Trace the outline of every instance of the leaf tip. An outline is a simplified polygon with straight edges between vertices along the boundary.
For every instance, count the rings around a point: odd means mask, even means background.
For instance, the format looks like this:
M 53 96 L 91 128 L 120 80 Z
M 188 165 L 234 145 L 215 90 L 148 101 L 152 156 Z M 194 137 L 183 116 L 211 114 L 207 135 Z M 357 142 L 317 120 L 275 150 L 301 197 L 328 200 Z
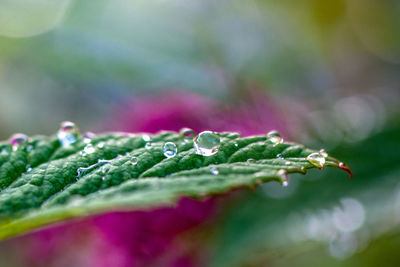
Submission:
M 354 175 L 352 171 L 348 165 L 343 162 L 339 162 L 338 167 L 343 170 L 347 172 L 350 176 L 351 180 L 354 176 Z

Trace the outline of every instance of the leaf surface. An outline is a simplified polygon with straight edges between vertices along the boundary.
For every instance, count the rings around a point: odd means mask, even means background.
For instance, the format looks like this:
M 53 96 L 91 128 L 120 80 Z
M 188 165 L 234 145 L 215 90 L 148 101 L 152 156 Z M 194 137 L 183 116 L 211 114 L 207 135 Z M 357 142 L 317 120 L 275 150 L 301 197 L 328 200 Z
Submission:
M 79 138 L 73 145 L 62 146 L 56 136 L 39 136 L 30 138 L 27 142 L 14 148 L 7 142 L 0 143 L 0 239 L 11 237 L 52 223 L 74 218 L 107 212 L 113 210 L 132 210 L 174 204 L 181 196 L 201 198 L 243 187 L 253 187 L 264 182 L 275 181 L 283 184 L 288 181 L 287 173 L 304 173 L 315 166 L 307 160 L 307 156 L 316 152 L 301 145 L 292 143 L 271 144 L 266 136 L 241 137 L 238 133 L 217 133 L 221 140 L 218 152 L 210 156 L 196 155 L 192 140 L 184 139 L 180 133 L 172 132 L 161 132 L 155 135 L 114 133 L 98 135 L 90 139 Z M 163 152 L 163 147 L 166 142 L 173 142 L 177 145 L 178 153 L 172 157 L 166 157 Z M 333 166 L 348 170 L 347 166 L 330 157 L 326 157 L 326 166 Z

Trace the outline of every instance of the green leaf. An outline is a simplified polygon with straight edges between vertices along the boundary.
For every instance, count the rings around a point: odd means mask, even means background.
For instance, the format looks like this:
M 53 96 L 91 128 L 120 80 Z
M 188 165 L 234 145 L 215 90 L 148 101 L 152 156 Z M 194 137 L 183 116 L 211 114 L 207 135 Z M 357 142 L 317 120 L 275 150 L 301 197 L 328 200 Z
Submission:
M 174 132 L 161 132 L 155 135 L 114 133 L 95 136 L 90 140 L 78 137 L 77 141 L 71 145 L 62 146 L 56 136 L 41 136 L 29 138 L 27 142 L 13 147 L 7 142 L 0 143 L 0 239 L 11 237 L 42 226 L 72 218 L 101 213 L 112 210 L 127 210 L 173 204 L 182 196 L 198 198 L 223 193 L 234 188 L 251 187 L 270 181 L 287 182 L 287 174 L 299 172 L 305 174 L 307 169 L 316 167 L 307 160 L 307 156 L 316 152 L 296 143 L 285 143 L 271 144 L 266 136 L 241 137 L 238 133 L 218 133 L 221 143 L 217 153 L 206 157 L 195 153 L 192 139 L 184 139 L 182 134 Z M 163 154 L 163 145 L 167 142 L 174 142 L 177 146 L 178 152 L 175 156 L 168 158 Z M 335 159 L 327 156 L 325 165 L 346 169 L 347 167 Z M 151 141 L 146 140 L 150 136 Z

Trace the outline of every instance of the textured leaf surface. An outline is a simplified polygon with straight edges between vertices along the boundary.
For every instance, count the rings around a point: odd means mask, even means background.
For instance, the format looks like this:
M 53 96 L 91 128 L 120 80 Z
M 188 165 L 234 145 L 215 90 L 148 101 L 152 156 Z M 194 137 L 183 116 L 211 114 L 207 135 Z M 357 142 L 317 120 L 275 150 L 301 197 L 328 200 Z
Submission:
M 136 209 L 169 204 L 173 204 L 181 196 L 202 197 L 225 192 L 232 189 L 242 187 L 251 187 L 264 182 L 273 181 L 284 182 L 287 178 L 286 173 L 300 172 L 305 174 L 306 169 L 315 167 L 306 158 L 310 153 L 317 152 L 293 143 L 282 143 L 274 145 L 268 143 L 265 136 L 242 137 L 235 133 L 219 133 L 221 144 L 219 151 L 214 155 L 207 157 L 195 154 L 192 141 L 184 140 L 178 132 L 161 132 L 151 136 L 151 147 L 146 146 L 145 137 L 150 135 L 116 133 L 100 135 L 91 139 L 89 146 L 93 146 L 93 153 L 83 153 L 86 144 L 82 138 L 72 145 L 62 147 L 55 136 L 48 137 L 42 136 L 29 138 L 29 142 L 15 150 L 8 142 L 0 143 L 0 238 L 4 239 L 57 221 L 113 210 Z M 178 149 L 178 154 L 170 158 L 165 157 L 162 149 L 165 142 L 174 142 Z M 338 160 L 328 157 L 325 165 L 344 168 Z M 134 157 L 138 158 L 136 164 L 131 164 Z M 212 174 L 212 170 L 218 170 L 218 175 Z M 80 170 L 81 175 L 77 176 L 79 168 L 86 168 Z

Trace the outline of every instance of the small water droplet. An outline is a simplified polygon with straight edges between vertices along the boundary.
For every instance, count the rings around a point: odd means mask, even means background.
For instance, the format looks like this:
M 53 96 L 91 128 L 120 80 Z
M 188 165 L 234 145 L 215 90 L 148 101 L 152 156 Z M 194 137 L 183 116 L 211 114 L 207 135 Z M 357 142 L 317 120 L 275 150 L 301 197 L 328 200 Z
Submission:
M 234 143 L 234 146 L 237 147 L 239 146 L 238 143 Z
M 101 149 L 102 148 L 104 148 L 105 143 L 103 142 L 99 142 L 97 145 L 97 147 Z
M 282 154 L 277 154 L 276 158 L 277 157 L 279 159 L 283 159 L 283 158 Z
M 28 173 L 32 171 L 32 169 L 31 165 L 28 164 L 26 167 L 26 172 Z
M 34 149 L 32 145 L 28 145 L 30 146 L 27 146 L 26 150 L 31 153 L 31 151 L 32 153 Z
M 92 132 L 86 132 L 83 137 L 83 142 L 87 144 L 91 143 L 92 139 L 96 137 L 96 134 Z
M 184 142 L 189 142 L 193 139 L 195 135 L 195 131 L 193 129 L 187 128 L 182 128 L 179 133 L 181 137 L 182 139 L 183 137 Z
M 19 133 L 12 135 L 12 137 L 10 138 L 10 142 L 12 146 L 13 150 L 14 151 L 15 151 L 21 146 L 25 144 L 28 140 L 28 136 L 24 134 L 20 133 Z
M 142 134 L 142 139 L 146 142 L 152 141 L 151 140 L 151 136 L 146 134 L 144 134 L 143 136 Z
M 76 142 L 78 138 L 79 134 L 79 131 L 77 127 L 73 122 L 66 121 L 61 123 L 61 127 L 57 133 L 57 137 L 59 141 L 63 147 L 69 146 Z
M 177 147 L 175 143 L 171 142 L 168 142 L 164 144 L 163 148 L 163 152 L 164 156 L 168 158 L 173 157 L 177 154 Z
M 290 165 L 293 164 L 289 161 L 285 161 L 285 165 Z
M 247 163 L 256 163 L 256 160 L 252 158 L 248 158 L 250 159 L 247 159 Z
M 131 157 L 130 161 L 132 165 L 135 165 L 133 166 L 137 165 L 138 161 L 138 158 L 136 157 Z
M 217 153 L 219 149 L 221 141 L 219 136 L 215 133 L 211 131 L 204 131 L 197 135 L 194 139 L 194 145 L 195 153 L 204 156 L 211 156 Z
M 313 153 L 311 153 L 311 154 L 307 156 L 307 160 L 316 167 L 318 168 L 322 168 L 325 164 L 326 160 L 324 156 L 317 152 Z
M 326 149 L 321 149 L 319 152 L 322 156 L 326 158 L 327 156 L 328 158 L 328 153 L 324 150 Z
M 102 176 L 102 180 L 105 181 L 106 179 L 106 177 L 104 176 Z
M 89 144 L 85 146 L 83 150 L 83 151 L 85 155 L 94 153 L 95 151 L 95 147 L 91 144 Z
M 282 169 L 277 172 L 277 174 L 280 176 L 281 180 L 281 184 L 283 187 L 287 187 L 289 184 L 289 177 L 286 171 L 287 170 Z
M 210 170 L 211 174 L 216 175 L 220 174 L 219 173 L 219 170 L 216 168 L 211 168 Z
M 270 144 L 276 145 L 282 143 L 283 141 L 283 139 L 281 135 L 278 131 L 273 130 L 269 132 L 268 132 L 266 136 L 267 138 L 266 142 Z
M 106 174 L 107 172 L 107 170 L 104 165 L 102 168 L 101 166 L 100 172 L 101 170 L 102 174 Z M 102 177 L 104 178 L 106 177 Z M 104 180 L 105 179 L 103 179 L 103 180 Z
M 150 149 L 152 146 L 152 142 L 147 142 L 145 145 L 146 150 L 147 149 Z

